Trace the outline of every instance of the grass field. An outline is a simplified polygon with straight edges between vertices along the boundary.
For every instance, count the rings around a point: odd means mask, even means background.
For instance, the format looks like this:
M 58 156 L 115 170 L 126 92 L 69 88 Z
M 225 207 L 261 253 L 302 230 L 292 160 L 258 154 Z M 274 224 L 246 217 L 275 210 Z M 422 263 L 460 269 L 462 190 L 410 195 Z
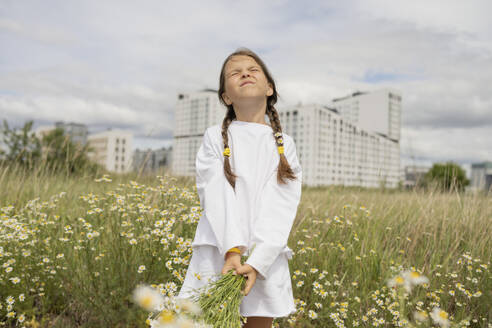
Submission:
M 168 176 L 144 176 L 128 175 L 94 179 L 90 177 L 75 178 L 41 171 L 25 172 L 20 169 L 0 168 L 0 325 L 26 327 L 146 327 L 147 313 L 131 302 L 131 293 L 139 283 L 154 284 L 163 294 L 172 295 L 178 291 L 191 255 L 191 243 L 201 211 L 193 179 L 178 179 Z M 274 320 L 277 327 L 391 327 L 417 323 L 416 318 L 424 320 L 421 326 L 429 327 L 434 320 L 429 318 L 435 307 L 444 311 L 438 319 L 444 327 L 447 321 L 459 327 L 492 327 L 492 283 L 490 265 L 492 250 L 492 197 L 478 194 L 440 193 L 434 190 L 428 191 L 366 190 L 357 188 L 328 187 L 324 188 L 304 188 L 298 214 L 288 244 L 296 252 L 290 263 L 292 282 L 298 311 L 288 318 Z M 410 279 L 401 272 L 407 270 L 417 272 L 413 276 L 428 277 L 427 284 L 404 285 Z M 396 283 L 395 289 L 388 286 L 390 282 Z

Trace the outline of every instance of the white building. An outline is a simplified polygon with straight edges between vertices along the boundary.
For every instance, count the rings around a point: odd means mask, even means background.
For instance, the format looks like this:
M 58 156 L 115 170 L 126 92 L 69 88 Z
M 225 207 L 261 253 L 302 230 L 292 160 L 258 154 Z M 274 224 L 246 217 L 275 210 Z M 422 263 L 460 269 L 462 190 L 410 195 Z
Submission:
M 132 171 L 133 141 L 133 133 L 131 132 L 119 130 L 109 130 L 100 133 L 90 134 L 87 139 L 88 144 L 92 148 L 88 154 L 89 158 L 98 163 L 104 166 L 107 170 L 120 173 Z
M 492 186 L 492 162 L 484 162 L 482 163 L 476 163 L 472 164 L 471 171 L 471 175 L 470 188 L 476 190 L 481 190 L 490 191 Z
M 199 92 L 188 94 L 179 94 L 176 106 L 175 117 L 175 123 L 172 148 L 173 150 L 171 165 L 171 170 L 174 175 L 185 176 L 195 176 L 195 158 L 202 141 L 205 130 L 210 126 L 222 123 L 227 109 L 220 103 L 217 94 L 217 90 L 207 89 Z
M 364 130 L 370 132 L 377 132 L 393 140 L 400 141 L 401 119 L 401 95 L 397 90 L 386 88 L 371 92 L 356 92 L 345 97 L 333 99 L 330 106 L 336 109 L 344 118 L 349 120 Z
M 378 187 L 382 185 L 389 187 L 397 187 L 401 179 L 400 160 L 400 97 L 395 91 L 387 91 L 382 92 L 378 91 L 376 97 L 369 97 L 365 100 L 357 100 L 358 94 L 342 100 L 335 100 L 334 104 L 343 109 L 345 115 L 341 115 L 333 108 L 315 104 L 282 109 L 278 109 L 283 131 L 294 138 L 300 163 L 303 168 L 303 184 L 313 186 L 329 185 L 333 184 L 351 186 Z M 195 159 L 206 128 L 216 124 L 221 124 L 225 116 L 226 108 L 220 103 L 215 90 L 205 90 L 197 93 L 179 95 L 176 107 L 176 123 L 173 141 L 173 157 L 171 168 L 174 175 L 195 176 Z M 375 118 L 386 120 L 385 124 L 377 122 Z M 371 124 L 363 122 L 367 119 L 375 121 Z M 373 127 L 366 130 L 360 125 Z M 386 103 L 378 98 L 385 97 Z M 375 109 L 371 106 L 385 107 Z M 364 111 L 374 113 L 365 115 Z
M 295 139 L 299 160 L 303 169 L 303 183 L 310 186 L 335 185 L 372 187 L 397 187 L 400 180 L 400 150 L 399 143 L 380 134 L 366 131 L 341 115 L 334 109 L 316 104 L 301 105 L 291 108 L 279 110 L 280 119 L 283 131 Z

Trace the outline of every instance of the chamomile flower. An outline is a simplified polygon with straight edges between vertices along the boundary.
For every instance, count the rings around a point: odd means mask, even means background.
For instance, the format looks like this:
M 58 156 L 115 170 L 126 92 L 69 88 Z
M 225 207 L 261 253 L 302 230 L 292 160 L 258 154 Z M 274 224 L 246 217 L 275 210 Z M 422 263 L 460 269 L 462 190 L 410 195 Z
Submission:
M 150 312 L 159 311 L 164 303 L 164 299 L 160 292 L 153 288 L 149 286 L 141 285 L 134 289 L 133 295 L 133 299 L 135 303 L 146 310 Z
M 432 312 L 430 314 L 431 317 L 435 323 L 442 327 L 449 327 L 450 325 L 450 323 L 448 319 L 448 313 L 438 307 L 434 307 Z

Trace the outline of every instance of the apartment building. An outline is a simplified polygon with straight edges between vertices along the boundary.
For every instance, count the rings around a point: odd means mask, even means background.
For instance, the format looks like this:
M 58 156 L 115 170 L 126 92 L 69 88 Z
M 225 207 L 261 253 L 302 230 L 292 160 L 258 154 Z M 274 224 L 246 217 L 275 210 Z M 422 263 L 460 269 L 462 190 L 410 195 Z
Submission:
M 303 169 L 303 183 L 310 186 L 331 185 L 329 184 L 352 186 L 375 187 L 383 186 L 396 188 L 401 179 L 400 160 L 400 124 L 401 96 L 394 90 L 385 89 L 372 93 L 354 93 L 349 96 L 333 100 L 331 107 L 318 104 L 302 105 L 278 109 L 283 131 L 295 139 L 299 160 Z M 216 90 L 204 90 L 196 93 L 178 95 L 176 110 L 176 125 L 173 141 L 173 158 L 171 166 L 174 175 L 195 176 L 195 159 L 205 131 L 207 127 L 222 123 L 226 109 L 219 101 Z M 385 123 L 377 121 L 382 119 Z
M 88 154 L 90 159 L 102 165 L 109 171 L 120 173 L 128 172 L 132 170 L 133 143 L 133 133 L 128 131 L 118 130 L 110 130 L 88 135 L 87 142 L 92 149 Z
M 217 90 L 206 89 L 198 92 L 187 94 L 179 94 L 176 105 L 175 118 L 175 126 L 172 147 L 173 151 L 171 165 L 171 170 L 175 175 L 186 176 L 195 176 L 195 158 L 202 141 L 205 130 L 210 126 L 217 124 L 221 124 L 225 115 L 226 108 L 220 103 L 217 94 Z

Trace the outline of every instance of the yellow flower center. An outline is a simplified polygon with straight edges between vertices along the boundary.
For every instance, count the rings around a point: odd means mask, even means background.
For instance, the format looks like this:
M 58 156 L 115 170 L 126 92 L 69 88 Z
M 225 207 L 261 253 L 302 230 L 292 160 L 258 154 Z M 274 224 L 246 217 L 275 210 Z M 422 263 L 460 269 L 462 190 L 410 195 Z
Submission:
M 162 323 L 170 323 L 174 321 L 174 316 L 172 312 L 168 310 L 163 310 L 165 311 L 162 311 L 159 317 L 159 322 Z
M 142 307 L 147 308 L 149 308 L 152 301 L 152 298 L 149 296 L 144 296 L 146 297 L 142 298 L 141 303 Z
M 411 271 L 411 276 L 412 278 L 416 278 L 420 277 L 420 274 L 418 272 L 414 271 L 412 273 Z
M 404 281 L 403 277 L 399 276 L 397 276 L 395 280 L 398 284 L 403 284 L 404 282 Z
M 439 314 L 440 317 L 444 319 L 447 319 L 448 317 L 448 313 L 445 311 L 440 311 Z

